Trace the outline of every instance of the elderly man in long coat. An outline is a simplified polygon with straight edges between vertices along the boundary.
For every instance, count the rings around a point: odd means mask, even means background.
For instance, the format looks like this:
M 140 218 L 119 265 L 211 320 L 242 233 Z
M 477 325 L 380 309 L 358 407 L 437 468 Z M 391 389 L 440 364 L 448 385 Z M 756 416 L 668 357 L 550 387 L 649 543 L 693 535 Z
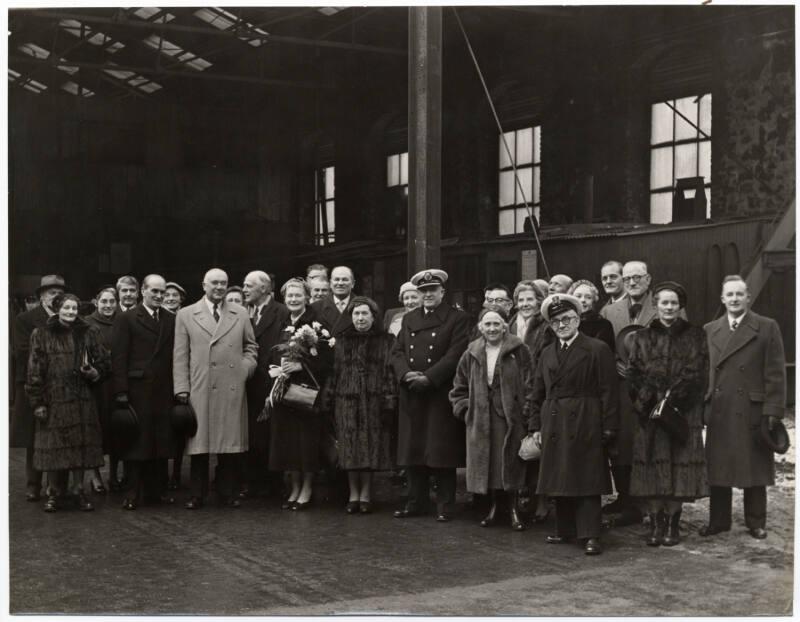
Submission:
M 139 425 L 138 435 L 120 456 L 125 461 L 126 471 L 132 490 L 123 502 L 123 509 L 134 511 L 142 500 L 153 503 L 172 500 L 162 496 L 166 485 L 166 461 L 172 454 L 174 444 L 170 416 L 173 403 L 173 351 L 175 316 L 161 307 L 166 286 L 165 278 L 153 273 L 144 278 L 142 286 L 142 302 L 126 312 L 116 315 L 112 336 L 112 374 L 115 399 L 118 404 L 131 405 L 136 413 Z
M 26 501 L 34 502 L 40 500 L 43 474 L 33 467 L 34 421 L 33 413 L 24 387 L 27 375 L 31 333 L 37 328 L 45 328 L 48 318 L 55 314 L 51 307 L 54 297 L 67 289 L 64 278 L 58 275 L 46 275 L 41 278 L 40 285 L 35 292 L 41 303 L 31 310 L 20 313 L 14 320 L 12 339 L 15 365 L 14 370 L 15 389 L 10 434 L 11 447 L 26 447 Z
M 752 538 L 761 539 L 766 537 L 767 486 L 774 484 L 775 471 L 773 453 L 761 439 L 762 427 L 771 428 L 785 414 L 786 392 L 786 376 L 783 343 L 776 321 L 749 311 L 750 299 L 746 283 L 739 275 L 724 278 L 721 299 L 727 311 L 722 317 L 705 325 L 709 350 L 710 368 L 706 415 L 707 433 L 706 449 L 710 490 L 710 523 L 699 531 L 702 536 L 709 536 L 731 529 L 732 487 L 743 488 L 745 523 Z
M 454 417 L 448 397 L 459 360 L 468 345 L 469 317 L 443 301 L 447 273 L 433 268 L 418 273 L 410 280 L 422 294 L 422 306 L 406 314 L 392 352 L 392 366 L 400 383 L 399 402 L 397 463 L 408 468 L 409 495 L 405 507 L 395 512 L 396 519 L 426 514 L 429 504 L 429 476 L 434 475 L 437 480 L 437 521 L 444 522 L 451 520 L 455 505 L 456 469 L 465 465 L 465 431 L 463 422 Z
M 198 426 L 196 435 L 187 441 L 186 452 L 191 458 L 191 497 L 185 508 L 194 510 L 202 506 L 208 490 L 210 454 L 218 454 L 217 494 L 221 504 L 239 508 L 240 455 L 248 450 L 248 417 L 245 385 L 256 369 L 257 346 L 248 312 L 243 306 L 223 302 L 228 283 L 227 273 L 219 269 L 210 269 L 203 279 L 204 297 L 196 303 L 180 310 L 176 317 L 173 371 L 176 400 L 192 405 L 196 415 Z
M 581 305 L 576 297 L 563 294 L 556 294 L 547 297 L 542 305 L 542 314 L 556 333 L 557 340 L 543 349 L 534 377 L 534 392 L 529 429 L 542 451 L 537 493 L 556 499 L 556 535 L 546 537 L 549 543 L 562 543 L 576 537 L 583 542 L 586 554 L 593 555 L 603 552 L 599 540 L 601 528 L 601 495 L 611 493 L 611 486 L 604 449 L 605 445 L 613 440 L 619 425 L 618 408 L 618 387 L 613 354 L 604 342 L 586 336 L 579 332 Z

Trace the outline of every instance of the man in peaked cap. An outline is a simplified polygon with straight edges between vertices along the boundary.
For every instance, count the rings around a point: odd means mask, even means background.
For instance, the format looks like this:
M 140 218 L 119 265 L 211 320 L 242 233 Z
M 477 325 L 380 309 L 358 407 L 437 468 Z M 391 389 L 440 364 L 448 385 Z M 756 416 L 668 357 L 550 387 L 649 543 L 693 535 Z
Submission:
M 392 353 L 392 364 L 400 384 L 397 461 L 408 473 L 409 493 L 406 505 L 394 513 L 395 518 L 407 518 L 427 513 L 429 504 L 429 475 L 436 477 L 437 521 L 444 522 L 451 520 L 455 504 L 456 468 L 465 465 L 465 425 L 453 416 L 448 396 L 460 357 L 467 347 L 470 320 L 467 315 L 444 302 L 445 284 L 449 275 L 442 270 L 429 268 L 414 275 L 410 281 L 422 294 L 422 306 L 405 314 Z
M 581 303 L 573 295 L 553 294 L 543 300 L 541 313 L 556 334 L 557 340 L 544 348 L 534 378 L 534 398 L 529 430 L 542 450 L 537 491 L 556 500 L 556 535 L 546 537 L 548 543 L 559 544 L 577 537 L 588 556 L 602 553 L 599 537 L 601 529 L 601 495 L 611 493 L 611 484 L 603 447 L 612 441 L 618 427 L 618 383 L 616 378 L 614 356 L 606 343 L 579 333 Z
M 12 341 L 15 360 L 14 381 L 16 386 L 13 416 L 10 432 L 11 447 L 26 447 L 26 465 L 27 501 L 38 501 L 41 494 L 42 472 L 35 470 L 32 463 L 33 449 L 34 423 L 32 411 L 24 388 L 27 372 L 31 335 L 34 329 L 45 327 L 48 318 L 56 313 L 51 307 L 54 298 L 67 290 L 64 278 L 59 275 L 51 274 L 42 277 L 35 294 L 39 299 L 39 305 L 18 315 L 14 321 Z

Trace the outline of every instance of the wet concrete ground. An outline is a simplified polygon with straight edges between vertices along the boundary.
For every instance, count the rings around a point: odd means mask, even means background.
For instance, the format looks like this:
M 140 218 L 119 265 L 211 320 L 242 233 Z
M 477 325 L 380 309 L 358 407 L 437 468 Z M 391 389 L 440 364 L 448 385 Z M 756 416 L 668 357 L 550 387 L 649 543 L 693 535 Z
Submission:
M 481 513 L 466 508 L 462 496 L 456 521 L 439 524 L 432 517 L 398 520 L 390 516 L 403 490 L 391 486 L 384 475 L 377 480 L 376 514 L 351 517 L 334 501 L 318 502 L 307 512 L 282 511 L 277 500 L 249 499 L 240 510 L 218 508 L 211 504 L 193 513 L 181 507 L 187 491 L 180 491 L 176 505 L 123 511 L 120 494 L 95 496 L 97 511 L 44 513 L 40 504 L 24 502 L 24 452 L 10 450 L 10 604 L 12 613 L 125 614 L 305 615 L 360 613 L 405 613 L 439 615 L 727 615 L 790 615 L 792 611 L 794 460 L 783 465 L 777 486 L 769 489 L 769 537 L 763 541 L 752 540 L 744 529 L 740 493 L 734 495 L 734 530 L 705 540 L 696 531 L 707 519 L 707 501 L 685 507 L 682 524 L 685 540 L 674 549 L 644 547 L 642 526 L 613 529 L 604 536 L 605 554 L 587 558 L 576 545 L 548 545 L 543 541 L 553 524 L 540 525 L 518 534 L 503 525 L 486 530 L 477 525 Z

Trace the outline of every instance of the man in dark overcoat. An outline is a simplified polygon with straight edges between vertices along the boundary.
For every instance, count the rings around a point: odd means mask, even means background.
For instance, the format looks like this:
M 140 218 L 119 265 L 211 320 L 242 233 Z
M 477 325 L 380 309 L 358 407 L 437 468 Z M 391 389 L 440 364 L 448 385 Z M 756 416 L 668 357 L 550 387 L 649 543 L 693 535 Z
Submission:
M 125 462 L 126 473 L 131 488 L 123 503 L 124 510 L 135 510 L 142 501 L 153 503 L 172 500 L 162 496 L 166 485 L 166 461 L 172 454 L 174 447 L 171 419 L 171 410 L 173 406 L 173 375 L 172 370 L 175 316 L 161 307 L 166 286 L 165 278 L 152 274 L 145 278 L 141 289 L 142 302 L 126 312 L 116 315 L 112 336 L 112 373 L 115 398 L 118 406 L 131 405 L 138 418 L 138 435 L 120 456 Z
M 757 314 L 749 309 L 750 299 L 746 282 L 738 274 L 724 278 L 721 299 L 727 311 L 722 317 L 705 325 L 708 342 L 710 366 L 709 385 L 706 397 L 706 451 L 710 492 L 710 523 L 699 531 L 702 536 L 709 536 L 731 529 L 732 487 L 743 488 L 745 523 L 752 537 L 763 540 L 766 536 L 767 485 L 774 484 L 775 473 L 773 453 L 761 439 L 762 427 L 772 428 L 784 415 L 786 400 L 786 376 L 783 343 L 778 325 L 774 320 Z
M 556 535 L 547 537 L 548 543 L 562 543 L 576 537 L 583 543 L 586 554 L 595 555 L 603 552 L 600 543 L 601 519 L 601 495 L 612 492 L 604 447 L 614 439 L 619 425 L 618 402 L 618 387 L 613 354 L 604 342 L 586 336 L 579 332 L 581 305 L 576 297 L 564 294 L 555 294 L 547 297 L 542 304 L 542 315 L 556 334 L 557 340 L 544 348 L 534 376 L 534 396 L 529 428 L 542 451 L 537 492 L 554 499 L 556 504 Z
M 468 345 L 469 317 L 443 301 L 447 276 L 444 271 L 432 269 L 419 272 L 410 280 L 422 294 L 422 306 L 407 313 L 403 318 L 401 328 L 392 351 L 392 366 L 400 383 L 397 463 L 407 468 L 409 495 L 405 507 L 395 512 L 397 519 L 426 514 L 429 504 L 429 475 L 435 475 L 437 482 L 437 521 L 444 522 L 451 520 L 455 505 L 456 469 L 465 465 L 465 425 L 453 416 L 448 396 L 460 357 Z
M 257 364 L 254 374 L 246 383 L 248 410 L 248 422 L 249 448 L 244 461 L 244 496 L 268 493 L 269 473 L 268 469 L 269 425 L 265 422 L 258 423 L 257 419 L 262 411 L 268 394 L 269 362 L 273 348 L 279 341 L 281 332 L 289 316 L 289 312 L 285 305 L 274 300 L 272 282 L 267 273 L 262 271 L 253 271 L 246 275 L 243 284 L 243 292 L 258 347 Z
M 10 428 L 10 446 L 26 448 L 26 499 L 31 502 L 39 501 L 41 495 L 42 479 L 42 472 L 33 468 L 34 417 L 24 386 L 26 382 L 31 335 L 34 329 L 45 327 L 49 317 L 55 314 L 51 307 L 52 302 L 57 295 L 66 292 L 65 279 L 58 275 L 46 275 L 41 278 L 36 294 L 41 303 L 34 308 L 21 313 L 15 319 L 12 340 L 15 360 L 14 371 L 15 390 L 13 415 Z
M 353 270 L 346 266 L 337 266 L 332 269 L 330 282 L 332 296 L 314 302 L 311 306 L 320 322 L 331 334 L 334 338 L 338 338 L 343 331 L 352 326 L 352 318 L 346 311 L 352 296 L 352 291 L 355 283 Z

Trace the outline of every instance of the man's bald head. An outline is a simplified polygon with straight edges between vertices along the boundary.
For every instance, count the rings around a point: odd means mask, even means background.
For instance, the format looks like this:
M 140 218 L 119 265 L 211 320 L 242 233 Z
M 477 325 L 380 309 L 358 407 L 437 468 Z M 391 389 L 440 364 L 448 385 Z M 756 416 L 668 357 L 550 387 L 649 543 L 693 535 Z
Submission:
M 228 285 L 228 276 L 223 270 L 216 268 L 212 268 L 205 274 L 202 285 L 207 298 L 212 302 L 217 304 L 221 303 L 224 299 Z

